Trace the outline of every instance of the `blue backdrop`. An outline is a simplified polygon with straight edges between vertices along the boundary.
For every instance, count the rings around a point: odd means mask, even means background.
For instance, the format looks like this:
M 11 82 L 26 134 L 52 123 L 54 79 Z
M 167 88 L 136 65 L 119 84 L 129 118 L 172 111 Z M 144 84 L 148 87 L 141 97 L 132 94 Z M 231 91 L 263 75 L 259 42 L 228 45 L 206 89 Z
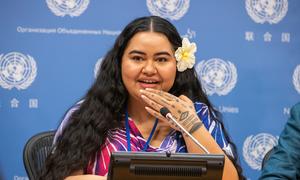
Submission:
M 266 151 L 277 143 L 277 139 L 288 117 L 291 106 L 300 100 L 300 2 L 296 0 L 270 0 L 266 1 L 256 0 L 225 1 L 211 0 L 163 0 L 159 1 L 149 0 L 109 0 L 104 1 L 88 0 L 47 0 L 33 1 L 1 0 L 0 5 L 0 40 L 0 118 L 1 122 L 0 133 L 1 146 L 0 151 L 0 167 L 5 179 L 27 179 L 22 160 L 23 147 L 28 139 L 36 133 L 56 128 L 66 110 L 82 96 L 93 82 L 98 66 L 106 52 L 112 45 L 116 37 L 127 23 L 137 17 L 147 15 L 158 15 L 169 19 L 178 29 L 182 36 L 187 37 L 192 41 L 197 43 L 197 71 L 208 94 L 214 105 L 223 113 L 225 125 L 237 146 L 242 166 L 248 179 L 257 179 L 260 172 L 261 161 Z

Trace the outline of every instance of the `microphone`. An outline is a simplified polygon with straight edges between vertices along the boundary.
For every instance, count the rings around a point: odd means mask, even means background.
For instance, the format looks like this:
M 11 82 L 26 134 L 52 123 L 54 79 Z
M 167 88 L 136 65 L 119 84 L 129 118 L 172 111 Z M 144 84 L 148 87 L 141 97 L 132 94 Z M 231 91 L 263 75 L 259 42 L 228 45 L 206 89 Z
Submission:
M 210 154 L 208 150 L 196 139 L 184 128 L 183 128 L 181 124 L 176 121 L 176 120 L 172 115 L 168 108 L 164 107 L 163 106 L 160 110 L 160 114 L 169 120 L 170 120 L 176 124 L 179 128 L 181 132 L 186 134 L 192 139 L 194 143 L 198 145 L 206 154 Z

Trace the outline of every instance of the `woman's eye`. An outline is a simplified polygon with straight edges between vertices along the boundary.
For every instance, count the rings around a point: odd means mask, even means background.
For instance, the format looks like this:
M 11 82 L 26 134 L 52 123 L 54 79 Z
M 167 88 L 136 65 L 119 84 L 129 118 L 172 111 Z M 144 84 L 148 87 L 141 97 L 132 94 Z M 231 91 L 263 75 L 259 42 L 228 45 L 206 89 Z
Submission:
M 139 56 L 136 56 L 132 57 L 133 60 L 138 61 L 142 61 L 143 59 L 143 58 Z
M 161 62 L 166 62 L 167 60 L 167 58 L 161 57 L 156 59 L 158 60 L 156 61 Z

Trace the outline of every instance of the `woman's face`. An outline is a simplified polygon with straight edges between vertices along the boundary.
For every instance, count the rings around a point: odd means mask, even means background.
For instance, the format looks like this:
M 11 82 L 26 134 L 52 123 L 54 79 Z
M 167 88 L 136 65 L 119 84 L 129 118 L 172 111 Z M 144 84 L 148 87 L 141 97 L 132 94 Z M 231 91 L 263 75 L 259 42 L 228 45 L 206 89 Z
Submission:
M 140 89 L 150 88 L 157 89 L 165 91 L 169 91 L 173 85 L 175 79 L 176 73 L 176 61 L 174 55 L 174 51 L 171 44 L 165 35 L 161 33 L 151 32 L 139 32 L 132 37 L 127 46 L 122 57 L 121 67 L 122 75 L 122 79 L 125 86 L 129 93 L 129 98 L 140 99 Z

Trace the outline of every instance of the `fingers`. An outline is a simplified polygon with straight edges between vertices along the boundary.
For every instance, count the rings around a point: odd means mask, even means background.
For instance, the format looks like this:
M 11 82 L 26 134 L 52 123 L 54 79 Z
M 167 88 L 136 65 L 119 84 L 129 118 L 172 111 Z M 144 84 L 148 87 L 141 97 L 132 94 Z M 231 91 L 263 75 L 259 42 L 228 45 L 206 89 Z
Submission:
M 141 96 L 145 103 L 149 105 L 150 108 L 147 108 L 147 111 L 151 114 L 160 119 L 162 119 L 167 120 L 170 124 L 171 126 L 175 126 L 175 128 L 177 128 L 175 124 L 178 123 L 186 130 L 192 132 L 192 133 L 198 129 L 202 126 L 202 122 L 199 119 L 195 110 L 193 102 L 186 96 L 185 95 L 181 95 L 177 97 L 169 93 L 158 90 L 152 89 L 145 89 L 147 90 L 142 90 L 140 91 L 142 95 Z M 174 125 L 173 119 L 171 122 L 168 118 L 164 118 L 160 113 L 160 108 L 165 107 L 170 110 L 171 113 L 174 118 L 175 123 Z
M 183 95 L 179 96 L 179 98 L 167 92 L 164 92 L 160 90 L 151 89 L 147 88 L 146 90 L 140 90 L 142 99 L 151 107 L 155 110 L 159 112 L 161 108 L 164 107 L 168 108 L 170 111 L 176 111 L 176 113 L 174 115 L 176 116 L 181 113 L 180 111 L 187 108 L 194 110 L 193 103 L 188 97 L 187 97 Z
M 157 111 L 158 111 L 163 107 L 169 108 L 172 107 L 172 101 L 168 100 L 164 94 L 164 92 L 160 91 L 155 92 L 151 92 L 147 90 L 141 90 L 139 91 L 143 94 L 141 96 L 144 101 L 150 106 Z M 172 96 L 167 96 L 170 97 Z
M 178 101 L 182 100 L 188 103 L 193 103 L 188 97 L 184 95 L 179 95 L 181 96 L 177 97 L 167 92 L 166 92 L 159 90 L 148 88 L 147 87 L 146 92 L 152 92 L 159 95 L 169 101 L 173 101 L 180 102 Z
M 193 103 L 188 97 L 184 95 L 180 95 L 179 98 L 180 99 L 184 101 L 189 103 Z
M 159 90 L 148 88 L 146 88 L 146 92 L 149 91 L 147 92 L 151 92 L 159 95 L 169 101 L 179 101 L 178 97 L 175 96 L 167 92 L 161 91 L 163 90 Z
M 192 104 L 194 104 L 188 97 L 184 95 L 180 95 L 179 98 L 180 99 L 187 103 L 189 108 L 192 109 L 194 109 L 194 105 Z
M 155 98 L 154 95 L 151 95 L 151 99 L 146 96 L 142 94 L 141 97 L 144 101 L 146 104 L 147 104 L 153 109 L 159 112 L 160 110 L 164 105 L 159 104 L 153 100 L 151 100 Z
M 171 127 L 175 129 L 176 127 L 174 126 L 174 122 L 170 122 L 171 121 L 165 118 L 165 117 L 160 114 L 160 109 L 165 106 L 163 106 L 157 103 L 146 96 L 145 95 L 141 95 L 142 98 L 146 104 L 147 104 L 151 107 L 145 107 L 145 109 L 146 109 L 148 113 L 157 118 L 166 122 L 169 122 L 170 123 Z M 150 97 L 153 98 L 155 97 Z
M 189 98 L 184 95 L 179 95 L 181 96 L 177 97 L 167 92 L 166 92 L 159 90 L 147 88 L 146 90 L 140 90 L 141 94 L 145 95 L 146 96 L 153 101 L 154 101 L 162 106 L 166 107 L 170 110 L 175 109 L 181 109 L 184 107 L 189 107 L 190 109 L 194 109 L 194 107 L 193 103 Z M 148 103 L 150 107 L 151 106 L 153 105 Z

